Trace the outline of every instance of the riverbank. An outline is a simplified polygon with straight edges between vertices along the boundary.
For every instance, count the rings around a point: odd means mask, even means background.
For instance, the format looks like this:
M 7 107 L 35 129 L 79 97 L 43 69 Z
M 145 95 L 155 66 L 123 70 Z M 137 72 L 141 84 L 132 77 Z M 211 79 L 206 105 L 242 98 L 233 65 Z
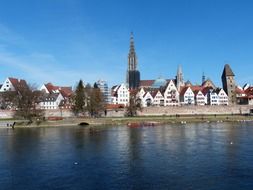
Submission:
M 18 127 L 51 127 L 72 126 L 76 126 L 82 123 L 86 123 L 90 126 L 104 126 L 109 125 L 118 126 L 131 124 L 133 123 L 138 125 L 145 124 L 159 125 L 180 123 L 178 124 L 193 123 L 197 123 L 204 122 L 202 123 L 217 122 L 242 122 L 253 121 L 253 115 L 186 115 L 182 116 L 176 115 L 178 116 L 145 116 L 127 117 L 123 117 L 89 118 L 66 118 L 62 120 L 52 121 L 39 121 L 29 122 L 25 120 L 15 120 L 11 119 L 7 121 L 10 123 L 15 121 L 15 128 Z M 5 122 L 8 120 L 0 120 L 1 122 Z

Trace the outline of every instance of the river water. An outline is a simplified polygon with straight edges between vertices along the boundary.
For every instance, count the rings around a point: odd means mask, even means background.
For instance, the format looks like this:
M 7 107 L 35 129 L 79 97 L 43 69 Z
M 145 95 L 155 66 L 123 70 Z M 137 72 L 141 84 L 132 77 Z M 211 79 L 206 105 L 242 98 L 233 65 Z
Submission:
M 15 129 L 0 129 L 0 190 L 38 190 L 57 189 L 61 190 L 98 189 L 174 189 L 183 190 L 187 189 L 227 189 L 231 190 L 236 189 L 253 190 L 253 123 L 246 122 L 244 123 L 206 123 L 136 128 L 130 128 L 125 126 L 117 127 L 97 127 L 96 131 L 92 133 L 86 127 L 62 127 Z

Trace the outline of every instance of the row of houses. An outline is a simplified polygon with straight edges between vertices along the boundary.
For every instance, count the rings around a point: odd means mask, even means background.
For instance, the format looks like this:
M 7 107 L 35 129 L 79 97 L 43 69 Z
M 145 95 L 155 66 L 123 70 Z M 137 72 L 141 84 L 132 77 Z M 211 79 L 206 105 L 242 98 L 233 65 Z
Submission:
M 170 106 L 193 105 L 203 106 L 206 105 L 229 105 L 229 98 L 224 89 L 215 87 L 215 86 L 210 79 L 205 80 L 201 85 L 192 85 L 188 80 L 179 90 L 176 84 L 176 80 L 159 78 L 155 80 L 142 81 L 141 87 L 136 92 L 136 99 L 143 107 L 156 106 Z M 72 105 L 70 99 L 73 93 L 72 87 L 60 86 L 56 86 L 51 83 L 47 83 L 42 85 L 38 90 L 42 92 L 42 96 L 38 105 L 40 109 L 48 110 L 57 109 L 71 109 Z M 129 90 L 127 85 L 123 83 L 112 87 L 111 92 L 111 97 L 106 89 L 106 94 L 107 98 L 106 103 L 108 104 L 126 106 L 129 104 L 130 93 L 134 91 Z M 253 87 L 246 85 L 242 88 L 238 86 L 236 88 L 236 98 L 238 104 L 246 104 L 253 105 Z M 18 91 L 19 88 L 29 87 L 26 81 L 22 79 L 18 79 L 9 77 L 0 86 L 0 92 L 13 91 Z M 101 89 L 102 93 L 105 90 Z
M 56 86 L 51 83 L 46 83 L 48 84 L 44 84 L 37 90 L 42 92 L 42 94 L 38 103 L 38 107 L 41 109 L 46 109 L 44 110 L 53 109 L 71 109 L 70 97 L 72 96 L 73 90 L 72 92 L 72 87 Z M 20 90 L 25 88 L 29 88 L 29 87 L 26 81 L 22 79 L 20 79 L 8 77 L 3 83 L 0 87 L 0 93 L 3 92 L 20 91 Z
M 196 105 L 200 106 L 209 105 L 215 106 L 222 105 L 229 105 L 229 98 L 224 89 L 215 87 L 212 81 L 208 79 L 201 84 L 203 85 L 192 85 L 189 81 L 185 83 L 185 86 L 182 86 L 179 91 L 173 79 L 169 80 L 164 80 L 162 81 L 160 77 L 159 79 L 153 81 L 149 80 L 150 84 L 146 81 L 144 86 L 139 89 L 136 96 L 137 100 L 143 107 L 156 106 L 169 106 L 192 105 Z M 123 84 L 112 87 L 112 104 L 117 104 L 127 106 L 129 103 L 130 92 L 131 93 L 125 84 Z M 239 86 L 236 87 L 236 98 L 238 104 L 244 104 L 253 105 L 253 87 L 246 85 L 242 88 Z M 164 86 L 159 86 L 163 84 Z
M 197 105 L 201 106 L 206 105 L 228 105 L 228 97 L 224 90 L 220 88 L 214 88 L 210 86 L 205 87 L 203 86 L 183 86 L 179 92 L 173 80 L 171 80 L 166 84 L 165 88 L 162 88 L 158 90 L 151 90 L 143 88 L 137 93 L 137 96 L 143 107 L 152 106 L 168 106 L 191 105 Z

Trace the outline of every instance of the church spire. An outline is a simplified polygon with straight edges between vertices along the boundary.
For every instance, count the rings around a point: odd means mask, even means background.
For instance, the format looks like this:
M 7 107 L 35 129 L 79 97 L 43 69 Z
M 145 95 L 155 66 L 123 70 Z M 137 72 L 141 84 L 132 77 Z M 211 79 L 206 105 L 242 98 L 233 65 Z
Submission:
M 178 91 L 180 91 L 181 86 L 185 85 L 184 84 L 183 78 L 183 74 L 182 69 L 180 64 L 178 67 L 176 79 L 176 83 Z
M 137 70 L 137 58 L 135 50 L 134 41 L 133 32 L 131 32 L 130 39 L 130 48 L 128 56 L 128 70 L 131 71 Z
M 128 55 L 128 63 L 127 76 L 126 81 L 128 85 L 129 89 L 138 89 L 140 82 L 140 73 L 137 69 L 137 56 L 135 50 L 134 41 L 133 32 L 131 32 L 130 39 L 130 47 Z

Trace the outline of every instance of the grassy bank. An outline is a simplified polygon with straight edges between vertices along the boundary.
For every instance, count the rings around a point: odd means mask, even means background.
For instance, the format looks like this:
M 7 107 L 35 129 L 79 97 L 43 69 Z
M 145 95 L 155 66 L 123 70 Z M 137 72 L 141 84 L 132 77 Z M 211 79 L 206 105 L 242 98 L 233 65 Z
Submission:
M 16 124 L 15 127 L 44 127 L 71 126 L 75 126 L 83 122 L 87 123 L 92 126 L 111 125 L 118 125 L 116 126 L 122 125 L 126 125 L 130 123 L 154 123 L 163 125 L 164 124 L 179 123 L 183 123 L 206 122 L 234 122 L 253 121 L 253 116 L 235 115 L 189 115 L 185 116 L 148 116 L 124 117 L 92 118 L 67 118 L 62 120 L 54 121 L 41 121 L 37 122 L 37 121 L 30 123 L 26 121 L 18 120 L 16 120 Z

